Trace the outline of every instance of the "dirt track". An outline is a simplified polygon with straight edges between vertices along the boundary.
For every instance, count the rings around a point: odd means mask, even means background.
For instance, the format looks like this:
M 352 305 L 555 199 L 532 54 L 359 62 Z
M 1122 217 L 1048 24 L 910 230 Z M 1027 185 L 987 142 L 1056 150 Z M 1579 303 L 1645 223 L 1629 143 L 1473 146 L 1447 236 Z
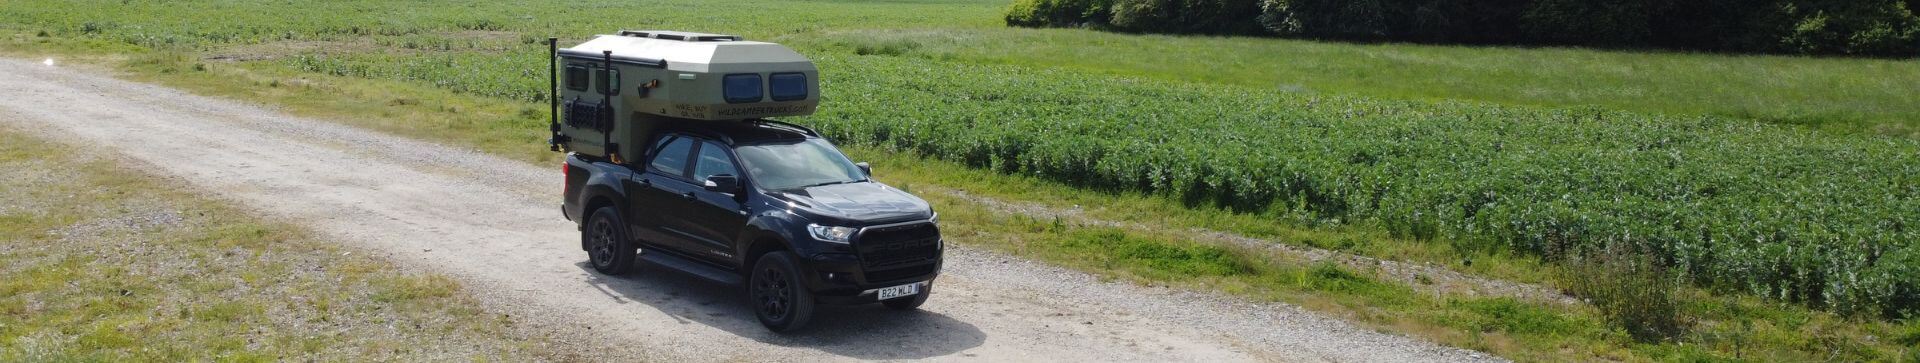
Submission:
M 875 307 L 823 308 L 806 331 L 788 336 L 768 333 L 758 326 L 737 288 L 708 284 L 648 265 L 627 277 L 605 277 L 584 266 L 574 227 L 560 216 L 557 205 L 558 170 L 283 114 L 264 108 L 18 60 L 0 60 L 0 122 L 70 145 L 122 156 L 134 167 L 175 178 L 278 219 L 298 222 L 337 240 L 380 253 L 403 266 L 452 275 L 494 310 L 535 334 L 552 335 L 591 359 L 690 361 L 818 361 L 933 358 L 944 360 L 1035 361 L 1453 361 L 1498 360 L 1487 355 L 1370 331 L 1279 304 L 1255 304 L 1214 295 L 1100 282 L 1090 276 L 983 251 L 955 248 L 932 298 L 921 312 L 897 312 Z

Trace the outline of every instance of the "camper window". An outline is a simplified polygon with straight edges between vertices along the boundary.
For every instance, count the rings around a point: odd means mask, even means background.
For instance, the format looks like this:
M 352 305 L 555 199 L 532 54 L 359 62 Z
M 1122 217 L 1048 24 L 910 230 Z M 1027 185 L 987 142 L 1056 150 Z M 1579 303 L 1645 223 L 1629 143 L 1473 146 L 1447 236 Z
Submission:
M 566 67 L 566 88 L 575 91 L 586 91 L 588 88 L 588 73 L 585 67 L 571 65 Z
M 599 87 L 599 92 L 610 95 L 618 95 L 620 90 L 619 86 L 620 82 L 620 75 L 617 69 L 611 71 L 609 75 L 607 69 L 597 69 L 595 73 L 596 77 L 601 80 L 605 80 Z
M 739 103 L 758 102 L 763 98 L 761 78 L 759 74 L 730 74 L 723 77 L 723 92 L 727 103 Z
M 800 73 L 775 73 L 769 76 L 770 90 L 770 96 L 775 101 L 787 101 L 802 100 L 807 97 L 807 87 L 805 75 Z

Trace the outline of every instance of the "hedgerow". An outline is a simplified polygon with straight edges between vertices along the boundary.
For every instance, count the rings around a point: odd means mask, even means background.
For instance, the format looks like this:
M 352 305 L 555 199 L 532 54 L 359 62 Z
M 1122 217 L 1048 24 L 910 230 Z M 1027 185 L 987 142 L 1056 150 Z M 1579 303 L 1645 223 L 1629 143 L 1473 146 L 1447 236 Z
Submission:
M 1920 56 L 1920 16 L 1914 15 L 1915 0 L 1479 0 L 1128 0 L 1104 1 L 1020 0 L 1006 10 L 1008 26 L 1078 26 L 1138 32 L 1218 34 L 1259 34 L 1318 39 L 1483 44 L 1519 44 L 1648 47 L 1718 51 L 1885 56 Z M 1112 13 L 1106 21 L 1082 16 L 1066 21 L 1038 21 L 1029 19 L 1060 19 L 1063 15 Z

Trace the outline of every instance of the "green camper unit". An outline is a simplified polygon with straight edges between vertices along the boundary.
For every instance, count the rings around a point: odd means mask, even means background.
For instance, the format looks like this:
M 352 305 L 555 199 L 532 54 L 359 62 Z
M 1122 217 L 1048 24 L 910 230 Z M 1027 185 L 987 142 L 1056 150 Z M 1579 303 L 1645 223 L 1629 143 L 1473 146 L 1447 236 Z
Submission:
M 617 159 L 642 155 L 641 145 L 657 124 L 682 121 L 736 122 L 773 117 L 811 115 L 819 102 L 818 73 L 811 60 L 780 44 L 744 40 L 740 36 L 672 31 L 621 31 L 617 34 L 601 35 L 570 48 L 557 48 L 557 41 L 550 39 L 554 115 L 550 143 L 554 150 L 602 158 Z

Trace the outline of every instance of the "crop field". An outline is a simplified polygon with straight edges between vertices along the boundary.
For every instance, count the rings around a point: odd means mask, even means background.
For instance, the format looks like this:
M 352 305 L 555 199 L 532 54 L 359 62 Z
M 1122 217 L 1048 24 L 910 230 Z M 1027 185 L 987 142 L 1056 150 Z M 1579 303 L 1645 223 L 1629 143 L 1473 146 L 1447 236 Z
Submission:
M 840 91 L 896 100 L 874 104 L 913 104 L 919 107 L 840 107 L 810 120 L 845 142 L 874 143 L 1008 172 L 1038 175 L 1094 188 L 1147 192 L 1305 223 L 1375 223 L 1401 236 L 1448 241 L 1468 247 L 1556 255 L 1610 243 L 1624 243 L 1662 257 L 1700 282 L 1791 300 L 1892 314 L 1917 306 L 1920 228 L 1920 147 L 1906 140 L 1835 137 L 1738 120 L 1704 117 L 1660 117 L 1590 109 L 1548 110 L 1448 103 L 1435 104 L 1305 96 L 1228 86 L 1161 86 L 1134 80 L 1088 81 L 1057 73 L 1000 67 L 976 67 L 887 77 L 841 74 L 828 80 Z M 886 58 L 855 58 L 856 69 L 888 68 Z
M 117 1 L 78 6 L 26 0 L 0 4 L 0 29 L 24 38 L 73 37 L 84 41 L 60 44 L 100 52 L 137 48 L 184 54 L 197 60 L 431 86 L 517 105 L 522 112 L 497 124 L 529 145 L 540 143 L 545 126 L 545 36 L 562 35 L 562 43 L 622 28 L 657 28 L 732 33 L 790 44 L 820 64 L 824 100 L 819 115 L 793 120 L 820 128 L 838 142 L 953 161 L 972 167 L 1047 179 L 1095 192 L 1170 199 L 1192 208 L 1258 216 L 1292 226 L 1376 229 L 1401 238 L 1446 245 L 1466 255 L 1508 255 L 1559 261 L 1586 253 L 1624 250 L 1647 256 L 1707 290 L 1797 303 L 1864 319 L 1913 317 L 1920 306 L 1920 138 L 1920 61 L 1624 52 L 1586 50 L 1322 43 L 1269 39 L 1124 35 L 1069 29 L 1007 29 L 1000 21 L 1004 0 L 857 2 L 668 1 L 644 4 L 604 1 L 460 4 L 424 1 L 353 1 L 304 4 L 204 1 L 154 3 Z

